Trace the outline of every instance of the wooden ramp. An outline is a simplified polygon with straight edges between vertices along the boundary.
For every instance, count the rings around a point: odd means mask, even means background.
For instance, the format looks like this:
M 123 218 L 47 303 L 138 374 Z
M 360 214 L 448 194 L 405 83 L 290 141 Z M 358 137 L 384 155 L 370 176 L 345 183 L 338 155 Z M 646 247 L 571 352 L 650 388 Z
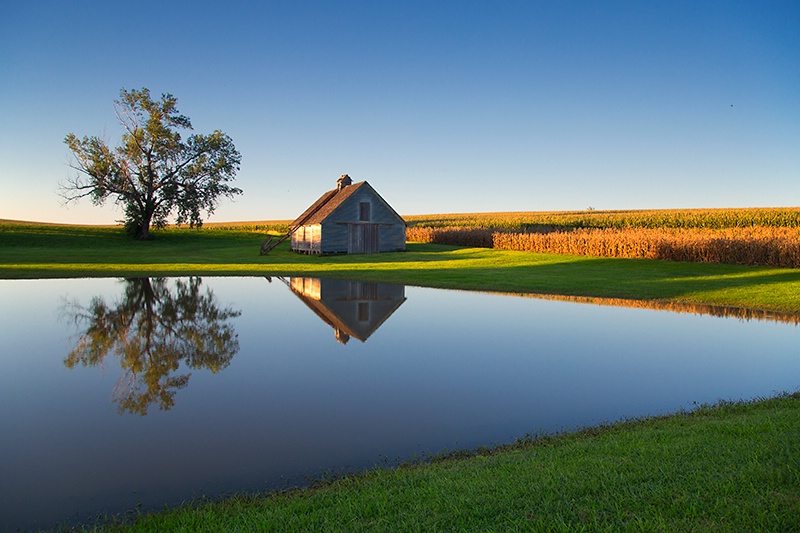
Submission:
M 327 204 L 332 200 L 341 189 L 337 189 L 329 191 L 292 223 L 288 232 L 276 240 L 271 235 L 261 246 L 260 255 L 265 255 L 275 248 L 283 242 L 291 237 L 294 232 L 305 224 L 309 219 L 323 208 Z
M 268 253 L 290 237 L 296 228 L 295 229 L 291 229 L 288 233 L 280 237 L 276 240 L 274 236 L 270 236 L 269 238 L 265 240 L 260 249 L 260 255 L 267 255 Z

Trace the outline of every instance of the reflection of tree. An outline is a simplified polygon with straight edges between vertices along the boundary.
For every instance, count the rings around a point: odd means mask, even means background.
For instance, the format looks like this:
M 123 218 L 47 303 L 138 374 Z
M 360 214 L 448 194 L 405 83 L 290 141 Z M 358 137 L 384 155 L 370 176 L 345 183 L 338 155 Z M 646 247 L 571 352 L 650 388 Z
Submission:
M 63 361 L 67 367 L 101 365 L 110 353 L 119 356 L 124 375 L 115 387 L 114 396 L 120 413 L 128 412 L 146 415 L 150 405 L 156 403 L 162 411 L 173 407 L 175 393 L 187 385 L 191 373 L 173 375 L 182 364 L 191 369 L 206 368 L 215 373 L 225 368 L 239 349 L 238 338 L 228 319 L 241 315 L 240 311 L 219 308 L 210 289 L 200 294 L 201 278 L 191 278 L 187 281 L 175 280 L 172 291 L 164 278 L 137 278 L 125 280 L 125 292 L 120 302 L 110 306 L 100 297 L 93 298 L 88 308 L 74 304 L 74 319 L 81 329 L 86 328 L 76 346 Z

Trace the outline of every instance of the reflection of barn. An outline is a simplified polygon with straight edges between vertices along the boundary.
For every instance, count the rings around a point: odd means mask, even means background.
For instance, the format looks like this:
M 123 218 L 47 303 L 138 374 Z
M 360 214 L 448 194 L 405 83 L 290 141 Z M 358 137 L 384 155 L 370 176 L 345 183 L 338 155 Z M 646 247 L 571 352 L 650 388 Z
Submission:
M 309 253 L 373 253 L 405 250 L 406 225 L 404 221 L 384 199 L 365 181 L 353 184 L 351 178 L 345 174 L 339 178 L 336 189 L 326 192 L 291 224 L 291 250 Z
M 334 328 L 337 340 L 344 345 L 353 336 L 364 343 L 401 304 L 406 300 L 403 285 L 397 285 L 341 280 L 306 278 L 290 278 L 288 285 L 295 294 L 326 323 Z

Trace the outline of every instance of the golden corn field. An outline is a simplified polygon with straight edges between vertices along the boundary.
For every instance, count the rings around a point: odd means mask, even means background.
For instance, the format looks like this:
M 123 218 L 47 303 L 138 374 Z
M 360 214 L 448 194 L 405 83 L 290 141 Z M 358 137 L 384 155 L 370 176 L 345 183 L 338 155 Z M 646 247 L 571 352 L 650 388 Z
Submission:
M 558 213 L 499 213 L 408 217 L 407 239 L 412 242 L 425 242 L 535 252 L 625 258 L 653 259 L 800 268 L 800 208 L 776 208 L 772 209 L 739 209 Z
M 493 234 L 496 232 L 488 228 L 472 227 L 442 227 L 441 228 L 408 226 L 405 239 L 409 242 L 432 243 L 476 247 L 493 248 Z
M 790 208 L 767 208 L 654 210 L 601 211 L 477 213 L 437 215 L 415 215 L 403 217 L 410 227 L 462 227 L 517 231 L 528 231 L 542 229 L 607 228 L 696 228 L 717 229 L 758 226 L 800 228 L 800 207 Z
M 493 247 L 497 249 L 607 257 L 653 259 L 716 263 L 726 263 L 796 268 L 800 267 L 800 236 L 795 228 L 734 228 L 722 230 L 682 229 L 653 229 L 647 228 L 625 229 L 581 229 L 544 233 L 503 233 L 497 232 L 493 234 Z

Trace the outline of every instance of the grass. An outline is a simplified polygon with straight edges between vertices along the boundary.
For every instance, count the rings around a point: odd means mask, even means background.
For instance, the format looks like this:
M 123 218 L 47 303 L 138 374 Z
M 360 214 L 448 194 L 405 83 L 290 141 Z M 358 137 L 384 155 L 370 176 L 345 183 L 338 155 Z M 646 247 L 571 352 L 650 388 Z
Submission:
M 107 524 L 97 530 L 126 531 L 520 531 L 799 531 L 800 523 L 800 394 L 793 394 L 756 402 L 723 403 L 671 416 L 629 421 L 557 436 L 523 439 L 513 445 L 445 456 L 428 463 L 405 465 L 395 469 L 382 469 L 318 484 L 312 488 L 265 495 L 242 495 L 218 502 L 197 502 L 178 509 L 136 517 L 131 525 Z
M 96 530 L 140 531 L 800 531 L 800 393 L 754 402 L 726 403 L 668 417 L 623 422 L 564 435 L 525 439 L 511 446 L 446 455 L 430 463 L 382 469 L 319 484 L 309 489 L 263 495 L 239 495 L 220 502 L 195 502 L 182 508 L 137 517 L 132 524 L 105 523 Z M 257 254 L 266 233 L 243 228 L 169 229 L 155 232 L 155 241 L 142 243 L 131 240 L 117 228 L 66 226 L 0 222 L 0 278 L 163 275 L 302 275 L 348 278 L 450 288 L 712 304 L 800 313 L 800 270 L 570 256 L 410 243 L 407 252 L 366 256 L 305 257 L 289 252 L 286 244 L 265 257 Z
M 800 314 L 800 269 L 746 267 L 734 265 L 586 257 L 409 243 L 407 252 L 360 256 L 304 256 L 289 251 L 287 242 L 266 256 L 257 255 L 266 233 L 241 229 L 169 229 L 154 232 L 156 238 L 150 242 L 137 242 L 126 236 L 120 228 L 108 227 L 42 225 L 0 222 L 0 278 L 10 279 L 29 278 L 170 275 L 300 275 L 344 278 L 446 288 L 664 301 L 732 306 Z

